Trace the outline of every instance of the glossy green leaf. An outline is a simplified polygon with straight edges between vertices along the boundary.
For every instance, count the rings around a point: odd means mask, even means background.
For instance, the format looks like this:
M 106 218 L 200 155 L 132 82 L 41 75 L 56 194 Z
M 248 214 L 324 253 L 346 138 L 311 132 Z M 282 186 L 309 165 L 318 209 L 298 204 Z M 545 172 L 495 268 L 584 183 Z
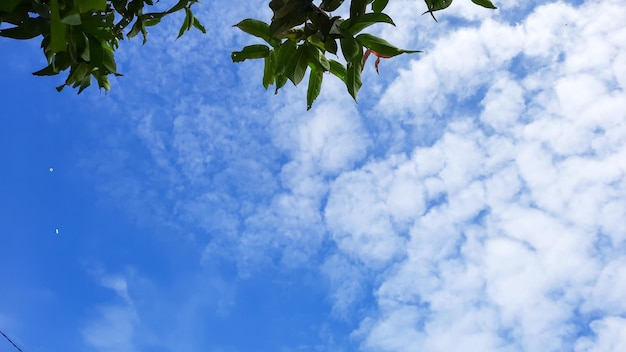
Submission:
M 350 20 L 348 27 L 351 34 L 355 34 L 360 32 L 364 29 L 374 24 L 379 23 L 387 23 L 395 26 L 395 24 L 391 18 L 387 14 L 381 13 L 367 13 L 357 19 Z
M 346 36 L 340 39 L 341 49 L 345 59 L 349 62 L 353 60 L 357 55 L 362 52 L 362 46 L 358 43 L 356 39 L 351 36 Z
M 372 11 L 378 13 L 382 12 L 387 5 L 389 0 L 374 0 L 372 4 Z
M 394 46 L 385 40 L 370 34 L 361 34 L 356 37 L 357 41 L 364 46 L 381 55 L 391 57 L 404 53 L 416 53 L 422 51 L 416 50 L 407 50 L 398 48 Z
M 497 9 L 497 7 L 489 0 L 472 0 L 472 2 L 485 8 L 492 9 Z
M 346 68 L 344 65 L 335 60 L 329 59 L 330 67 L 329 71 L 345 83 L 346 83 L 346 74 L 347 76 Z
M 314 102 L 320 93 L 323 79 L 323 71 L 319 70 L 315 68 L 311 68 L 310 74 L 309 75 L 309 79 L 307 93 L 307 110 L 310 110 Z
M 309 61 L 310 67 L 314 67 L 321 71 L 328 71 L 330 68 L 330 64 L 328 60 L 324 54 L 316 45 L 310 44 L 305 43 L 308 51 L 307 56 Z
M 234 26 L 247 33 L 260 38 L 264 40 L 271 45 L 275 47 L 280 45 L 280 40 L 270 37 L 270 28 L 268 24 L 264 22 L 254 19 L 247 18 L 241 21 Z
M 233 62 L 240 62 L 244 61 L 248 59 L 257 59 L 267 57 L 269 54 L 269 49 L 266 45 L 260 44 L 250 45 L 245 47 L 240 51 L 232 52 L 231 57 Z
M 300 45 L 296 50 L 293 56 L 291 56 L 287 62 L 284 72 L 285 76 L 286 76 L 291 80 L 294 85 L 298 85 L 304 77 L 310 60 L 309 55 L 310 51 L 308 50 L 307 45 Z

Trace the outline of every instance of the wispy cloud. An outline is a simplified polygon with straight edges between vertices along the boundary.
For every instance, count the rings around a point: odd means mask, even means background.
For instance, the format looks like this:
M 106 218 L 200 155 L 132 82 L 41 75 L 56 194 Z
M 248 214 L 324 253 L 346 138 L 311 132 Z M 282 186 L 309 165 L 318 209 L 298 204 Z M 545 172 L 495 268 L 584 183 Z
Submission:
M 137 351 L 136 338 L 136 331 L 140 320 L 138 316 L 133 302 L 128 293 L 127 282 L 125 278 L 121 276 L 115 276 L 105 275 L 101 277 L 100 284 L 104 287 L 113 290 L 120 302 L 115 304 L 101 305 L 96 308 L 96 312 L 97 317 L 86 326 L 83 330 L 83 336 L 85 341 L 89 346 L 97 351 L 119 351 L 128 352 Z

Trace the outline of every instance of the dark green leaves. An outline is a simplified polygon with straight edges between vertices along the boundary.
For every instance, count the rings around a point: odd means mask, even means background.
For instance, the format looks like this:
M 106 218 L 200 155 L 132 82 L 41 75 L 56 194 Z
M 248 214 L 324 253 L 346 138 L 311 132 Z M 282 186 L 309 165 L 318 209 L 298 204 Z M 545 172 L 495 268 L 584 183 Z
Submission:
M 185 11 L 185 18 L 179 36 L 193 27 L 205 33 L 205 28 L 191 11 L 191 6 L 198 0 L 178 0 L 174 6 L 163 12 L 149 12 L 150 7 L 159 1 L 149 0 L 49 0 L 45 1 L 17 0 L 0 0 L 0 22 L 3 26 L 0 36 L 15 39 L 29 39 L 42 36 L 41 46 L 47 61 L 47 66 L 32 74 L 39 76 L 56 75 L 64 71 L 69 71 L 64 84 L 57 87 L 60 92 L 65 86 L 77 87 L 79 93 L 89 86 L 94 78 L 99 87 L 108 90 L 110 86 L 109 75 L 119 75 L 114 54 L 126 28 L 130 28 L 126 37 L 131 38 L 141 33 L 146 41 L 147 27 L 158 24 L 164 16 L 180 11 Z M 259 57 L 268 53 L 267 48 L 262 52 L 248 48 L 238 58 L 248 58 Z M 6 22 L 14 26 L 7 29 Z
M 305 22 L 313 9 L 312 4 L 312 0 L 271 0 L 269 4 L 270 7 L 274 13 L 270 26 L 270 35 L 274 37 L 279 37 L 288 30 Z
M 15 39 L 25 40 L 26 39 L 31 39 L 44 33 L 47 31 L 48 21 L 42 18 L 29 18 L 22 21 L 19 26 L 14 27 L 0 30 L 0 36 Z
M 193 13 L 189 7 L 184 8 L 185 13 L 185 17 L 178 34 L 177 39 L 181 37 L 185 32 L 190 30 L 193 27 L 199 30 L 203 33 L 207 33 L 204 27 L 200 22 L 193 14 Z M 145 42 L 145 34 L 144 36 L 144 44 Z
M 263 58 L 264 65 L 262 82 L 266 89 L 274 83 L 276 94 L 289 80 L 295 85 L 300 84 L 309 69 L 309 80 L 307 94 L 307 109 L 310 109 L 315 99 L 319 96 L 324 72 L 329 72 L 344 83 L 348 92 L 355 100 L 362 85 L 361 73 L 365 54 L 377 56 L 376 67 L 381 58 L 387 58 L 407 53 L 416 53 L 420 51 L 399 48 L 376 36 L 360 32 L 375 24 L 380 23 L 395 25 L 391 17 L 383 12 L 390 0 L 351 0 L 349 4 L 350 18 L 332 17 L 330 13 L 348 2 L 341 0 L 324 0 L 320 2 L 309 0 L 272 0 L 268 3 L 274 14 L 270 24 L 254 19 L 246 19 L 234 25 L 245 32 L 263 40 L 271 46 L 253 45 L 232 53 L 233 61 L 238 62 L 250 59 Z M 448 7 L 452 0 L 426 0 L 430 12 Z M 336 55 L 340 49 L 344 63 L 331 59 L 329 55 Z M 314 4 L 319 2 L 319 7 Z

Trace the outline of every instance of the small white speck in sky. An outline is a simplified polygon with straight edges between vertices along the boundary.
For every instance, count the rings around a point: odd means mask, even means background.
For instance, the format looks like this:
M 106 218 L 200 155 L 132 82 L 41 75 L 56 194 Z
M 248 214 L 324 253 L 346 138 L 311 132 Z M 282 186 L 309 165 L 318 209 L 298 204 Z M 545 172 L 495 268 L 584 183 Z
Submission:
M 59 232 L 59 229 L 57 228 L 56 227 L 55 232 L 58 236 Z
M 50 172 L 53 172 L 54 170 L 51 166 L 49 169 Z

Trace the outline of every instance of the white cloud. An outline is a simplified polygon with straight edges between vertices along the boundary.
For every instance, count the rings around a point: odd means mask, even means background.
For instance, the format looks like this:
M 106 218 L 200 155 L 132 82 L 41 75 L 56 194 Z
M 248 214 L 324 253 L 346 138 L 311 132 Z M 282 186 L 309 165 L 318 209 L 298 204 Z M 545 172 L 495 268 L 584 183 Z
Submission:
M 488 16 L 480 25 L 455 29 L 450 23 L 433 24 L 428 18 L 415 16 L 416 2 L 392 1 L 389 10 L 401 29 L 388 39 L 403 46 L 429 49 L 413 58 L 388 87 L 366 75 L 359 108 L 374 107 L 360 114 L 339 82 L 328 78 L 312 111 L 304 113 L 304 86 L 282 90 L 278 98 L 249 87 L 260 83 L 259 65 L 245 63 L 234 72 L 207 65 L 186 73 L 184 68 L 211 47 L 195 38 L 181 39 L 181 46 L 155 53 L 156 66 L 134 67 L 156 85 L 155 91 L 185 83 L 190 74 L 199 76 L 189 97 L 174 89 L 171 93 L 175 111 L 161 112 L 157 109 L 136 112 L 137 130 L 167 182 L 163 195 L 174 204 L 160 212 L 200 230 L 205 262 L 212 254 L 234 258 L 244 276 L 271 262 L 287 268 L 323 263 L 321 270 L 327 276 L 334 315 L 344 320 L 357 314 L 361 326 L 353 334 L 367 351 L 557 351 L 561 350 L 600 351 L 623 345 L 626 290 L 623 253 L 626 231 L 622 223 L 626 213 L 626 64 L 622 1 L 591 1 L 579 7 L 560 2 L 540 6 L 520 21 L 506 17 L 529 6 L 526 2 L 501 1 L 499 12 L 489 14 L 466 1 L 440 16 L 473 21 Z M 133 329 L 137 320 L 122 280 L 104 282 L 128 303 L 109 307 L 88 331 L 93 345 L 111 349 L 103 337 L 114 332 L 113 319 L 121 319 L 118 347 L 132 350 Z M 354 313 L 349 310 L 371 293 L 376 305 Z M 336 247 L 327 258 L 312 260 L 329 238 Z M 238 21 L 237 14 L 229 12 L 210 33 Z M 228 40 L 250 40 L 228 34 L 215 45 L 225 53 Z M 202 96 L 221 91 L 225 100 L 211 103 Z M 166 77 L 151 74 L 166 67 L 170 61 L 174 67 Z M 238 79 L 241 83 L 233 94 L 230 84 Z M 146 185 L 136 185 L 135 193 L 142 193 Z M 379 101 L 372 97 L 382 90 Z
M 620 351 L 626 349 L 626 341 L 624 337 L 626 334 L 626 319 L 613 316 L 609 316 L 600 320 L 594 321 L 590 324 L 591 328 L 596 336 L 594 339 L 588 338 L 581 339 L 577 342 L 575 351 L 579 352 L 584 352 Z
M 449 121 L 440 137 L 430 146 L 410 148 L 406 153 L 389 153 L 383 160 L 370 161 L 357 170 L 345 172 L 332 183 L 325 213 L 327 226 L 341 251 L 377 269 L 375 294 L 379 311 L 368 313 L 355 333 L 367 351 L 412 351 L 418 349 L 433 351 L 558 351 L 576 348 L 581 351 L 613 350 L 624 343 L 623 319 L 615 317 L 626 313 L 621 297 L 625 296 L 623 261 L 624 230 L 622 224 L 626 195 L 624 154 L 626 149 L 623 71 L 619 66 L 626 41 L 618 41 L 625 29 L 618 18 L 626 9 L 616 1 L 595 1 L 577 8 L 560 2 L 539 7 L 516 27 L 490 19 L 476 29 L 458 29 L 439 41 L 430 52 L 404 69 L 383 95 L 377 109 L 389 119 L 419 120 L 445 118 Z M 476 104 L 477 99 L 483 107 L 480 113 L 464 112 L 454 104 Z M 583 50 L 579 43 L 594 42 Z M 474 97 L 482 88 L 485 97 Z M 600 311 L 606 316 L 591 318 Z M 598 25 L 600 16 L 607 25 Z

